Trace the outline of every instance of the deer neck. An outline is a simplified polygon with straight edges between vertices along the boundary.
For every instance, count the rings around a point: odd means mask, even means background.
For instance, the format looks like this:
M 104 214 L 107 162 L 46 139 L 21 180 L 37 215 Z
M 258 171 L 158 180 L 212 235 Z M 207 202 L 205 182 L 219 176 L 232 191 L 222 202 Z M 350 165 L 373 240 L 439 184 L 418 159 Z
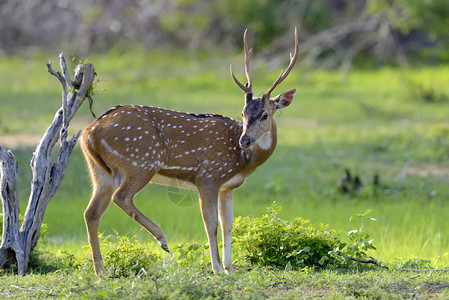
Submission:
M 247 163 L 247 168 L 252 171 L 259 166 L 265 162 L 273 153 L 277 143 L 277 128 L 275 120 L 273 118 L 271 129 L 263 136 L 256 141 L 252 147 L 246 150 L 246 154 L 248 158 Z

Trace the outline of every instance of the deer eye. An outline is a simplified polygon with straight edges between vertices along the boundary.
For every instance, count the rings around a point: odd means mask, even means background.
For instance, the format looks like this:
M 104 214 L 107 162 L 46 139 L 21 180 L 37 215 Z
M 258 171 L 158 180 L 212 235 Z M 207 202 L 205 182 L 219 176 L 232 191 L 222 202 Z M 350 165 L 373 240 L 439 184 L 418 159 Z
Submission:
M 266 113 L 263 113 L 260 119 L 262 121 L 267 120 L 268 116 L 268 113 L 264 112 Z

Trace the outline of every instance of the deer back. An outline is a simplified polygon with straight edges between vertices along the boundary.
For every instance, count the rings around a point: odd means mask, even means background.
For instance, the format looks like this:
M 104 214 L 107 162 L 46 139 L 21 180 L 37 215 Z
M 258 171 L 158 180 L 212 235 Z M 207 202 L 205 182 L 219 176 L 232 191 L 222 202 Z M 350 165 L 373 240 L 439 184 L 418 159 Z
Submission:
M 211 114 L 195 114 L 185 113 L 153 107 L 141 106 L 117 106 L 108 111 L 86 128 L 83 134 L 84 147 L 103 169 L 112 174 L 122 173 L 128 176 L 145 172 L 151 177 L 156 174 L 156 178 L 166 177 L 195 185 L 203 185 L 209 183 L 222 185 L 238 174 L 243 179 L 253 171 L 246 169 L 254 157 L 249 150 L 241 149 L 239 145 L 239 139 L 242 133 L 242 125 L 239 121 L 219 115 Z

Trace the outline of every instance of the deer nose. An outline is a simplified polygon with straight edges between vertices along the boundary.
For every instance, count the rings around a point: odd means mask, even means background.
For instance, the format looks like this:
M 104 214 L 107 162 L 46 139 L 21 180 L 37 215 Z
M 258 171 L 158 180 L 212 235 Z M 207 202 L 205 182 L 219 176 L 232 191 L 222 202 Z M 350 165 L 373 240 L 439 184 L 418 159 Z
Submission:
M 239 144 L 241 148 L 249 148 L 251 144 L 251 138 L 246 135 L 245 135 L 241 137 L 239 141 Z

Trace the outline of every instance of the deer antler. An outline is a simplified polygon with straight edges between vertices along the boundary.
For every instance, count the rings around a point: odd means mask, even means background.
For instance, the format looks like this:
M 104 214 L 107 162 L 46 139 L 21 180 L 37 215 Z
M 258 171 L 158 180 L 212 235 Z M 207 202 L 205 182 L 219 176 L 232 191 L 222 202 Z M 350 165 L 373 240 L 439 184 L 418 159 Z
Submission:
M 252 49 L 248 49 L 246 37 L 247 35 L 247 29 L 246 29 L 243 36 L 244 49 L 245 53 L 245 72 L 247 80 L 247 83 L 244 85 L 238 81 L 238 80 L 235 76 L 232 70 L 232 65 L 230 65 L 230 71 L 233 78 L 236 83 L 246 94 L 251 93 L 252 95 L 252 82 L 251 77 L 249 71 L 249 57 L 252 51 Z
M 293 68 L 297 59 L 298 55 L 299 46 L 296 26 L 294 35 L 295 41 L 295 51 L 293 57 L 290 52 L 290 63 L 285 72 L 281 71 L 279 76 L 276 80 L 269 88 L 266 93 L 266 95 L 270 95 L 271 93 L 276 87 L 279 84 L 288 76 L 290 72 Z

